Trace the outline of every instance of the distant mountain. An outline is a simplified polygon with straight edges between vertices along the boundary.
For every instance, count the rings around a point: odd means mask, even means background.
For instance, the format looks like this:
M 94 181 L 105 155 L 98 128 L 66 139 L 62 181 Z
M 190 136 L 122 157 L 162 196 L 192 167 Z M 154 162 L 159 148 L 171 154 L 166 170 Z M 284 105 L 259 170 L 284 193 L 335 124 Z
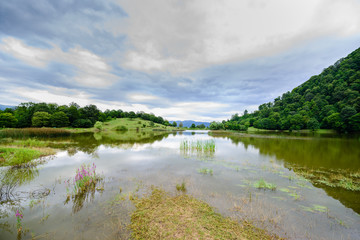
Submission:
M 186 121 L 175 121 L 179 127 L 179 123 L 181 122 L 183 123 L 183 127 L 191 127 L 192 124 L 196 124 L 194 125 L 197 126 L 203 124 L 206 126 L 204 127 L 209 127 L 210 125 L 210 123 L 208 122 L 201 122 L 189 120 L 184 120 Z M 171 123 L 173 122 L 171 121 L 170 121 Z
M 15 106 L 5 105 L 1 105 L 0 103 L 0 110 L 5 110 L 7 108 L 15 108 Z

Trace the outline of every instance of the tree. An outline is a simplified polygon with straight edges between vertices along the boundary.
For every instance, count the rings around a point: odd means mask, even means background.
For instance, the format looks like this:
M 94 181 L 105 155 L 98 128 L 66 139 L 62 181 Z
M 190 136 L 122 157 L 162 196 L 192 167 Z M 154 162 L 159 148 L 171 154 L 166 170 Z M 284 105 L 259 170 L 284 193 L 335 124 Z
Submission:
M 45 112 L 35 112 L 32 118 L 32 126 L 37 127 L 46 127 L 50 126 L 50 121 L 51 115 L 49 113 Z
M 0 128 L 8 128 L 15 127 L 17 122 L 17 120 L 13 114 L 11 113 L 0 113 Z
M 172 124 L 173 127 L 177 127 L 177 124 L 174 120 Z
M 183 127 L 183 123 L 181 121 L 179 124 L 180 129 L 181 128 Z
M 78 128 L 89 128 L 93 126 L 92 122 L 88 119 L 77 119 L 77 121 L 76 119 L 72 125 L 73 127 Z
M 55 112 L 55 113 L 51 115 L 50 122 L 51 120 L 51 125 L 54 127 L 66 127 L 70 125 L 69 119 L 67 115 L 63 112 Z
M 320 127 L 320 125 L 318 121 L 314 118 L 310 118 L 308 122 L 307 123 L 307 128 L 313 130 L 313 131 L 319 129 Z
M 194 123 L 193 123 L 190 128 L 195 128 L 196 127 Z
M 341 117 L 340 114 L 341 113 L 335 113 L 331 114 L 331 115 L 327 117 L 327 121 L 330 127 L 337 130 L 341 130 L 343 126 L 343 122 Z
M 80 109 L 81 114 L 81 118 L 90 120 L 92 122 L 92 126 L 98 120 L 100 113 L 100 109 L 99 111 L 97 107 L 98 106 L 92 104 L 85 106 L 86 107 Z

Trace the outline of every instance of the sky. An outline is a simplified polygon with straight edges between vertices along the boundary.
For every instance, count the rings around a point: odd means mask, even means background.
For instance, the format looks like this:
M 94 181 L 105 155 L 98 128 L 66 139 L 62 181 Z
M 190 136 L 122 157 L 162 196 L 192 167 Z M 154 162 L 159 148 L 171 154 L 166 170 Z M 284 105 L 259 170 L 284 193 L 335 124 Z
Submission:
M 89 0 L 85 1 L 67 0 L 14 0 L 0 2 L 0 105 L 17 105 L 23 102 L 44 102 L 62 105 L 75 102 L 82 106 L 95 103 L 100 110 L 121 109 L 125 111 L 142 111 L 159 115 L 170 121 L 179 120 L 218 121 L 229 119 L 234 113 L 252 112 L 261 104 L 268 102 L 308 80 L 313 75 L 320 74 L 323 69 L 360 47 L 360 0 L 142 0 Z

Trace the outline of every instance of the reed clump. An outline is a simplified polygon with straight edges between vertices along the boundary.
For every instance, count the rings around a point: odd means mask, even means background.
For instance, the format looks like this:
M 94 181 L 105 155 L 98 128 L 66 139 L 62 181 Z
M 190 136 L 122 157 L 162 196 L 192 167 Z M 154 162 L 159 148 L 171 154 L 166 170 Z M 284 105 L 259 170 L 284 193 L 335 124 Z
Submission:
M 180 144 L 180 150 L 187 152 L 202 152 L 206 153 L 207 152 L 214 153 L 216 148 L 216 145 L 214 140 L 212 139 L 210 140 L 195 140 L 197 141 L 183 140 Z
M 24 128 L 20 129 L 9 129 L 1 130 L 0 133 L 0 138 L 9 138 L 9 137 L 13 138 L 17 138 L 40 137 L 48 137 L 46 138 L 53 137 L 57 137 L 68 136 L 72 133 L 71 132 L 65 129 L 51 128 Z

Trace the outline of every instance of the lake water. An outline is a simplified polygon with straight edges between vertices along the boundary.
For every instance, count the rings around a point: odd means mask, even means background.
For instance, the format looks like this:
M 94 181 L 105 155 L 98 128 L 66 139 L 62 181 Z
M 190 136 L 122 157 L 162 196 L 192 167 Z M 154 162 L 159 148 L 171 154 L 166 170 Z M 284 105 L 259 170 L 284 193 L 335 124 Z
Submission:
M 360 239 L 360 191 L 356 190 L 360 179 L 360 141 L 358 137 L 323 135 L 218 134 L 209 135 L 206 131 L 186 132 L 171 133 L 140 134 L 137 138 L 127 140 L 121 139 L 121 133 L 114 137 L 101 134 L 83 134 L 56 140 L 67 142 L 67 146 L 62 148 L 55 156 L 46 158 L 44 163 L 27 169 L 1 168 L 2 185 L 18 180 L 11 190 L 13 195 L 7 196 L 1 206 L 0 217 L 0 239 L 13 239 L 17 238 L 15 211 L 21 209 L 24 216 L 22 223 L 27 232 L 20 237 L 23 239 L 102 239 L 128 239 L 130 233 L 126 225 L 130 222 L 130 215 L 134 208 L 128 198 L 133 194 L 143 195 L 153 185 L 175 194 L 177 184 L 186 183 L 187 193 L 207 202 L 223 215 L 242 220 L 251 220 L 255 224 L 281 236 L 293 239 Z M 65 181 L 75 177 L 76 170 L 83 164 L 96 164 L 98 172 L 105 177 L 98 190 L 82 198 L 67 200 L 66 186 Z M 211 140 L 215 141 L 216 149 L 214 153 L 180 150 L 181 141 L 191 142 Z M 259 189 L 255 186 L 262 180 L 277 186 L 275 190 Z

